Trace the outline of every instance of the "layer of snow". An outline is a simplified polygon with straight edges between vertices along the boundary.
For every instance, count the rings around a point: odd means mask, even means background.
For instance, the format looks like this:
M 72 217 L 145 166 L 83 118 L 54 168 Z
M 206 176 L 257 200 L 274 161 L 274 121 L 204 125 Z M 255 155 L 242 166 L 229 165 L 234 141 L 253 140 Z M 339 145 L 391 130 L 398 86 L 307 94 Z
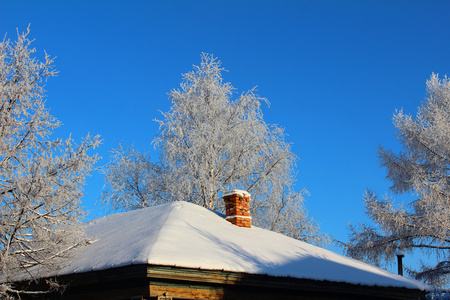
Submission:
M 225 192 L 223 196 L 234 195 L 232 194 L 237 194 L 241 196 L 248 197 L 252 196 L 251 195 L 250 193 L 244 190 L 241 190 L 236 189 L 229 191 Z
M 94 220 L 86 225 L 86 232 L 95 242 L 76 251 L 72 263 L 60 270 L 59 275 L 105 269 L 134 264 L 151 264 L 231 271 L 332 281 L 366 285 L 405 287 L 415 289 L 427 289 L 426 285 L 329 251 L 270 231 L 255 227 L 249 228 L 238 227 L 225 220 L 224 216 L 199 206 L 184 201 L 171 203 L 129 212 L 116 214 Z

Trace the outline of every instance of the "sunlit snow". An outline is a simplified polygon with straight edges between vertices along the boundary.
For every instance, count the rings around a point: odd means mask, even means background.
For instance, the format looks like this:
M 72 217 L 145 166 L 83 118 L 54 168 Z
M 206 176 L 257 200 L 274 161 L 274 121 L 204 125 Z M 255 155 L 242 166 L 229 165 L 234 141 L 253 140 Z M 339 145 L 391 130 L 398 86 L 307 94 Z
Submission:
M 255 274 L 262 274 L 351 283 L 355 284 L 402 287 L 417 289 L 427 289 L 426 285 L 329 251 L 288 237 L 283 235 L 256 227 L 248 228 L 237 227 L 226 221 L 222 215 L 199 206 L 185 202 L 175 202 L 139 210 L 116 214 L 94 220 L 86 225 L 86 231 L 93 243 L 76 251 L 72 263 L 60 270 L 59 275 L 105 269 L 134 264 L 151 264 L 243 272 Z

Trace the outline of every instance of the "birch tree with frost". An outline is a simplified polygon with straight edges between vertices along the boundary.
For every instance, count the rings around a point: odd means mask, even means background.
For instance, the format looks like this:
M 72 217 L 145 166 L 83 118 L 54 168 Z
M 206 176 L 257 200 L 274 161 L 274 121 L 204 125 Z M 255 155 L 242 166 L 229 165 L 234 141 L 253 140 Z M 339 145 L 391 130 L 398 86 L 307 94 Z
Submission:
M 380 163 L 387 171 L 387 177 L 392 183 L 390 190 L 395 194 L 408 194 L 414 199 L 406 205 L 396 206 L 394 200 L 388 196 L 381 198 L 369 189 L 364 196 L 366 212 L 375 225 L 365 224 L 350 227 L 350 242 L 347 246 L 347 253 L 355 258 L 364 259 L 378 265 L 384 261 L 394 260 L 397 248 L 411 252 L 417 248 L 427 255 L 436 257 L 438 263 L 431 266 L 423 263 L 421 270 L 408 270 L 415 278 L 436 286 L 448 284 L 450 268 L 450 82 L 448 78 L 441 79 L 434 73 L 427 82 L 428 96 L 420 108 L 415 118 L 401 111 L 396 112 L 393 119 L 397 137 L 405 150 L 397 154 L 380 146 L 378 153 Z
M 133 146 L 126 147 L 120 144 L 118 148 L 111 150 L 110 154 L 112 162 L 106 166 L 106 172 L 104 172 L 105 180 L 107 187 L 102 193 L 102 201 L 109 204 L 112 211 L 126 211 L 138 209 L 167 202 L 166 195 L 164 192 L 163 184 L 165 181 L 163 169 L 161 164 L 152 162 L 149 154 L 135 150 Z
M 162 201 L 172 201 L 181 200 L 195 203 L 213 210 L 223 210 L 222 194 L 227 190 L 237 188 L 246 190 L 252 194 L 251 209 L 254 224 L 314 243 L 321 243 L 327 238 L 318 232 L 318 226 L 307 214 L 304 204 L 303 191 L 297 193 L 294 189 L 296 156 L 292 153 L 282 128 L 264 122 L 261 107 L 263 103 L 269 104 L 267 99 L 259 97 L 254 89 L 241 94 L 234 100 L 235 90 L 230 83 L 223 82 L 221 62 L 211 55 L 203 53 L 200 66 L 194 66 L 194 70 L 183 75 L 183 81 L 180 88 L 170 91 L 169 96 L 172 105 L 169 111 L 163 114 L 163 120 L 157 120 L 160 129 L 153 142 L 160 155 L 158 164 L 149 162 L 149 158 L 138 159 L 135 149 L 116 149 L 114 153 L 116 159 L 105 169 L 107 188 L 101 201 L 115 209 L 127 210 L 156 204 Z M 132 197 L 127 197 L 123 192 L 124 188 L 132 191 Z
M 14 298 L 26 294 L 45 293 L 58 287 L 57 283 L 49 283 L 46 291 L 27 290 L 26 286 L 17 286 L 13 283 L 19 280 L 33 280 L 36 275 L 42 276 L 58 267 L 58 259 L 68 256 L 73 248 L 85 243 L 80 218 L 83 214 L 79 204 L 84 180 L 97 160 L 97 155 L 89 156 L 86 151 L 99 145 L 99 138 L 88 136 L 77 146 L 71 138 L 50 140 L 51 132 L 61 124 L 50 115 L 44 104 L 44 84 L 47 78 L 57 75 L 52 66 L 53 60 L 46 54 L 42 63 L 34 57 L 35 49 L 31 48 L 31 42 L 28 38 L 29 31 L 19 34 L 16 43 L 5 38 L 0 44 L 0 272 L 0 298 Z

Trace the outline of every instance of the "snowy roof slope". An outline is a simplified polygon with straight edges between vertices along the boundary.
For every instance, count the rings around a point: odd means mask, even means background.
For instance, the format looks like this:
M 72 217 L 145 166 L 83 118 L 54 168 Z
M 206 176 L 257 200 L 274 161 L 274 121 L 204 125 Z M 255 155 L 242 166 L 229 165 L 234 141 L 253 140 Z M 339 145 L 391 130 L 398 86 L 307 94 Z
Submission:
M 220 215 L 202 207 L 186 202 L 171 203 L 129 212 L 116 214 L 94 220 L 86 224 L 86 233 L 96 242 L 77 250 L 71 264 L 60 270 L 59 275 L 105 269 L 134 264 L 151 264 L 232 271 L 279 276 L 288 276 L 309 279 L 352 283 L 354 284 L 401 287 L 425 290 L 426 285 L 329 251 L 270 231 L 255 227 L 249 228 L 242 228 L 231 224 Z

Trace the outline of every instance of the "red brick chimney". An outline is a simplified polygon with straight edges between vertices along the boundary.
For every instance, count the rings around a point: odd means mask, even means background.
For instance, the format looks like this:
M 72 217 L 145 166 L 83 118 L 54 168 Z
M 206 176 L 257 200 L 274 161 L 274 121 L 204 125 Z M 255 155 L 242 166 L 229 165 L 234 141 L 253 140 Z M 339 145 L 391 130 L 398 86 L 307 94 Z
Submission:
M 226 212 L 226 220 L 237 226 L 242 227 L 251 227 L 251 220 L 249 206 L 250 199 L 250 195 L 248 192 L 240 190 L 233 190 L 225 193 L 223 196 L 225 202 Z

